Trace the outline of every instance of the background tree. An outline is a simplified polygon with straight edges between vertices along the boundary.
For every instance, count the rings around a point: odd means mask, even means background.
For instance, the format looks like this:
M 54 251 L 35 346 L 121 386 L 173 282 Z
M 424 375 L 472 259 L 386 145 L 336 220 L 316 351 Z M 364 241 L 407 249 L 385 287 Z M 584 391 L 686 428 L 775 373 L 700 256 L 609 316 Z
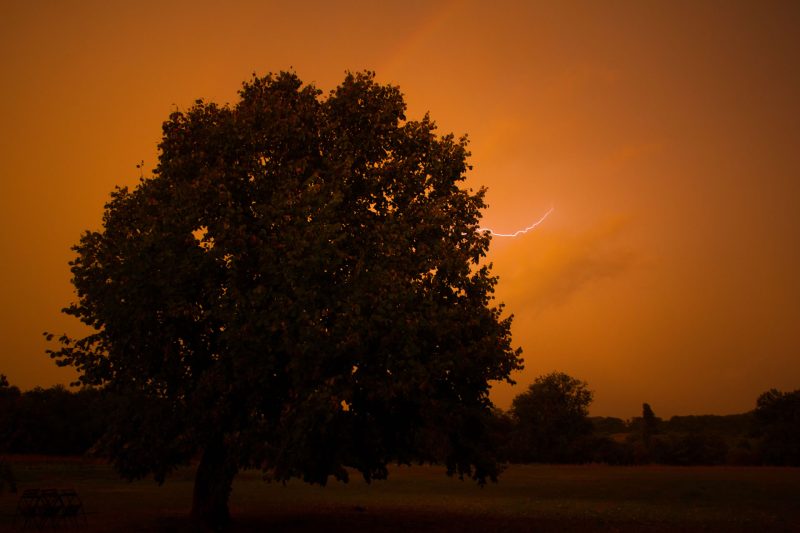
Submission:
M 5 375 L 0 374 L 0 453 L 7 451 L 5 443 L 7 439 L 12 415 L 16 402 L 20 395 L 19 389 L 10 385 Z M 16 480 L 9 464 L 0 455 L 0 495 L 8 485 L 10 492 L 16 493 Z
M 0 374 L 0 453 L 6 453 L 10 451 L 9 444 L 13 435 L 16 425 L 18 406 L 20 402 L 21 393 L 18 387 L 10 385 L 5 375 Z
M 18 387 L 10 385 L 6 376 L 0 373 L 0 401 L 12 401 L 20 396 L 20 391 Z
M 209 523 L 225 522 L 232 479 L 240 468 L 260 467 L 276 479 L 298 478 L 323 484 L 331 476 L 347 480 L 346 465 L 358 469 L 367 480 L 387 476 L 386 463 L 424 458 L 445 460 L 449 473 L 471 476 L 481 482 L 498 474 L 484 422 L 490 417 L 489 380 L 509 380 L 510 372 L 520 367 L 519 351 L 511 347 L 510 322 L 491 301 L 496 279 L 481 261 L 489 247 L 490 235 L 476 232 L 485 191 L 472 192 L 459 186 L 468 167 L 466 139 L 436 135 L 432 120 L 406 121 L 404 99 L 396 87 L 377 84 L 372 73 L 350 74 L 328 97 L 290 72 L 245 82 L 236 106 L 199 102 L 186 112 L 174 112 L 164 124 L 158 167 L 133 190 L 117 189 L 105 209 L 102 229 L 83 234 L 71 269 L 78 300 L 65 310 L 94 329 L 80 340 L 61 336 L 61 347 L 51 353 L 59 364 L 77 367 L 82 383 L 104 386 L 123 399 L 104 443 L 121 473 L 132 479 L 152 473 L 160 483 L 174 466 L 200 454 L 192 514 Z
M 588 407 L 592 402 L 593 394 L 588 388 L 588 384 L 561 372 L 555 372 L 539 377 L 529 386 L 528 390 L 514 398 L 510 412 L 515 424 L 512 440 L 512 448 L 511 459 L 520 462 L 537 462 L 558 463 L 580 461 L 583 454 L 582 446 L 592 431 L 592 425 L 588 417 Z
M 660 432 L 661 419 L 656 416 L 651 406 L 646 402 L 642 404 L 642 416 L 633 418 L 630 423 L 632 431 L 626 439 L 631 448 L 634 462 L 642 464 L 654 462 L 658 463 L 663 461 L 665 456 L 669 454 L 668 450 L 669 446 L 669 439 L 658 439 L 654 436 Z
M 775 389 L 771 389 L 760 396 L 757 400 L 756 408 L 754 413 L 756 428 L 760 438 L 759 449 L 762 460 L 768 464 L 800 466 L 800 390 L 784 393 Z
M 642 411 L 641 428 L 642 440 L 646 448 L 650 448 L 653 435 L 657 434 L 660 419 L 655 416 L 654 412 L 649 404 L 645 402 L 642 405 Z
M 99 439 L 108 423 L 107 408 L 110 404 L 108 399 L 103 397 L 99 390 L 85 389 L 73 392 L 60 385 L 45 389 L 40 387 L 21 393 L 14 387 L 16 394 L 4 397 L 0 388 L 0 453 L 60 455 L 78 455 L 86 453 Z

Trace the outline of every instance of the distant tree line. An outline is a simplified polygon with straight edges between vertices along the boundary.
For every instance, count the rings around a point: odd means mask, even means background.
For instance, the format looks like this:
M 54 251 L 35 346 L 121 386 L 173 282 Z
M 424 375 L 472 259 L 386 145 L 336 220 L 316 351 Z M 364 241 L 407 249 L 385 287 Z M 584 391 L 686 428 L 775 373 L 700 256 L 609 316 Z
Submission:
M 88 388 L 72 391 L 60 385 L 45 389 L 39 387 L 22 393 L 16 386 L 9 385 L 5 376 L 0 375 L 0 454 L 82 455 L 86 453 L 101 437 L 108 422 L 110 400 L 99 390 Z
M 648 403 L 642 404 L 642 416 L 628 420 L 612 417 L 590 417 L 587 412 L 594 397 L 587 383 L 560 372 L 555 372 L 537 378 L 526 391 L 517 396 L 507 412 L 496 410 L 495 437 L 503 459 L 512 463 L 580 463 L 698 465 L 787 465 L 800 466 L 800 390 L 784 393 L 773 389 L 759 396 L 754 412 L 732 415 L 674 416 L 668 420 L 660 419 Z
M 771 389 L 758 397 L 755 410 L 744 414 L 728 415 L 674 416 L 666 421 L 657 417 L 649 403 L 642 404 L 642 416 L 626 420 L 614 417 L 592 417 L 587 414 L 594 396 L 587 383 L 560 372 L 538 377 L 528 389 L 516 397 L 508 411 L 495 410 L 490 425 L 495 443 L 503 460 L 512 463 L 583 463 L 695 465 L 777 465 L 800 466 L 800 390 L 786 393 Z M 111 419 L 121 399 L 112 397 L 101 390 L 89 388 L 72 391 L 60 385 L 46 389 L 36 388 L 23 393 L 0 374 L 0 454 L 82 455 L 88 453 L 103 453 L 102 438 L 109 424 L 121 422 Z

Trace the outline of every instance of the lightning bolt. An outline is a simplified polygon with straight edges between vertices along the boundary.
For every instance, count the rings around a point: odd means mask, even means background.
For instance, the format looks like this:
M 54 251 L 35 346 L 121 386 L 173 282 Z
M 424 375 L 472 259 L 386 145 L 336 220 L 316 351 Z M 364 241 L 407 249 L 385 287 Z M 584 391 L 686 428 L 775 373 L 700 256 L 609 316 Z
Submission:
M 517 237 L 523 235 L 539 226 L 553 211 L 555 207 L 551 207 L 542 217 L 535 222 L 529 226 L 523 229 L 518 230 L 513 233 L 499 233 L 488 227 L 479 228 L 475 231 L 479 232 L 488 232 L 494 236 L 501 237 Z

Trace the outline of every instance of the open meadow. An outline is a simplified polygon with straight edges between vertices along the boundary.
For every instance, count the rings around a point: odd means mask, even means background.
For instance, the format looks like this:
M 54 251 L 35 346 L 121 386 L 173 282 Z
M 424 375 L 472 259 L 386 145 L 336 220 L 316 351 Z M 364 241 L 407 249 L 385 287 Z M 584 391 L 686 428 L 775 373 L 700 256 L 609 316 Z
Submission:
M 355 475 L 348 485 L 334 482 L 325 487 L 311 486 L 295 480 L 285 485 L 263 482 L 259 472 L 249 471 L 237 476 L 231 499 L 232 531 L 702 531 L 800 531 L 800 469 L 756 467 L 570 466 L 509 466 L 498 483 L 479 488 L 475 483 L 446 477 L 441 466 L 392 467 L 389 480 L 367 484 Z M 193 531 L 186 517 L 191 503 L 193 468 L 178 470 L 161 488 L 149 479 L 130 483 L 120 480 L 107 464 L 79 459 L 10 458 L 21 491 L 27 488 L 76 488 L 85 506 L 88 524 L 82 531 Z M 19 494 L 0 494 L 0 530 L 20 530 L 13 522 Z

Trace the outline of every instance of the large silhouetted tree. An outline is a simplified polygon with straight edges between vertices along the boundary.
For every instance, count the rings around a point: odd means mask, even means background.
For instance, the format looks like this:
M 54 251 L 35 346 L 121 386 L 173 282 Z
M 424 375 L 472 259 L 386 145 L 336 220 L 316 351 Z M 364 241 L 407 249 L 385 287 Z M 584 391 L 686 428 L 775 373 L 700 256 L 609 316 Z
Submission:
M 460 187 L 468 166 L 466 140 L 437 135 L 432 120 L 406 121 L 404 100 L 397 87 L 376 84 L 372 73 L 350 74 L 326 97 L 290 72 L 246 81 L 234 106 L 197 101 L 187 112 L 174 112 L 164 124 L 158 167 L 133 189 L 117 188 L 105 210 L 102 229 L 82 235 L 71 267 L 78 300 L 65 310 L 94 329 L 80 340 L 61 336 L 61 347 L 51 353 L 60 365 L 76 366 L 84 384 L 104 386 L 124 399 L 105 441 L 121 473 L 132 479 L 152 473 L 161 482 L 173 467 L 199 454 L 192 515 L 207 522 L 225 522 L 232 479 L 240 468 L 260 467 L 278 481 L 296 477 L 312 482 L 347 478 L 346 466 L 356 468 L 367 479 L 386 477 L 388 462 L 438 458 L 445 461 L 449 472 L 483 481 L 498 473 L 484 426 L 491 404 L 488 398 L 489 380 L 505 380 L 521 363 L 511 344 L 510 322 L 491 301 L 496 279 L 481 261 L 489 247 L 489 235 L 476 232 L 484 195 Z

